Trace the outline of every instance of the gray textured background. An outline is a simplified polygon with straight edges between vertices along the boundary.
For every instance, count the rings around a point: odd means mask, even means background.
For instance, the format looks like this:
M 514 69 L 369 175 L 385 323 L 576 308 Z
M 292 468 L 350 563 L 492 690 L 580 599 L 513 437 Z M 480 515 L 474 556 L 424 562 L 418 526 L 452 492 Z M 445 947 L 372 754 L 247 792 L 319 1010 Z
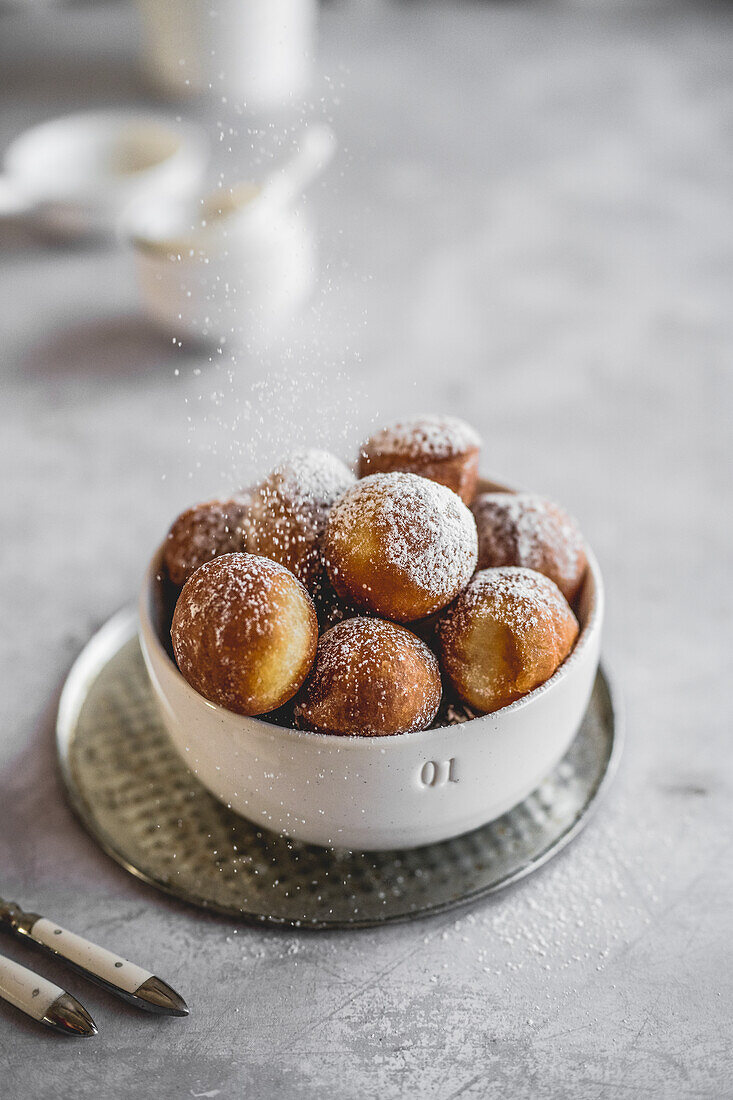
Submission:
M 733 889 L 730 728 L 732 301 L 731 211 L 732 8 L 726 3 L 354 3 L 325 9 L 315 113 L 332 117 L 343 147 L 338 163 L 311 198 L 322 234 L 324 277 L 313 305 L 271 353 L 208 361 L 155 336 L 141 319 L 128 259 L 112 249 L 63 251 L 2 227 L 1 322 L 2 432 L 0 864 L 2 891 L 156 969 L 188 996 L 193 1015 L 185 1022 L 145 1019 L 49 965 L 93 1009 L 102 1034 L 85 1047 L 58 1041 L 0 1005 L 0 1092 L 10 1100 L 58 1097 L 401 1097 L 721 1097 L 733 1091 L 731 933 Z M 307 432 L 347 455 L 375 420 L 421 408 L 450 409 L 475 422 L 485 436 L 485 471 L 557 496 L 577 514 L 605 569 L 609 600 L 606 652 L 628 705 L 628 745 L 618 780 L 596 821 L 572 848 L 540 874 L 505 894 L 453 915 L 377 932 L 296 935 L 235 926 L 166 901 L 113 866 L 78 827 L 64 804 L 53 765 L 52 729 L 55 694 L 69 665 L 95 627 L 132 596 L 147 557 L 174 512 L 192 498 L 247 480 L 250 467 Z M 126 7 L 99 5 L 1 20 L 2 139 L 34 120 L 78 106 L 146 100 L 135 66 L 135 24 Z M 9 941 L 1 949 L 27 963 L 34 959 Z

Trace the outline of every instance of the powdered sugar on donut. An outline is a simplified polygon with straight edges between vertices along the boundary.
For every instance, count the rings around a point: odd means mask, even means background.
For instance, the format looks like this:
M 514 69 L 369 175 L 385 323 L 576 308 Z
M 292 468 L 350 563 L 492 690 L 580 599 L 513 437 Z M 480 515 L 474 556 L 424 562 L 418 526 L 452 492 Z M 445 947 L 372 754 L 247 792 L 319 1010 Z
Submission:
M 378 619 L 360 617 L 343 621 L 326 632 L 320 639 L 313 670 L 304 690 L 305 699 L 295 704 L 294 715 L 299 725 L 307 725 L 310 717 L 317 715 L 322 729 L 327 712 L 342 719 L 347 712 L 349 721 L 358 723 L 358 733 L 362 735 L 378 735 L 393 731 L 395 719 L 401 716 L 404 720 L 398 732 L 407 732 L 424 728 L 433 720 L 440 702 L 441 692 L 438 661 L 432 651 L 416 635 L 393 623 Z
M 531 493 L 484 493 L 477 498 L 473 506 L 479 537 L 479 566 L 516 565 L 539 571 L 552 577 L 572 599 L 585 567 L 586 559 L 582 538 L 574 521 L 558 506 L 542 497 Z
M 373 474 L 358 482 L 334 507 L 329 526 L 329 538 L 337 549 L 340 542 L 347 542 L 363 524 L 379 532 L 386 563 L 428 594 L 436 596 L 449 592 L 449 599 L 465 586 L 473 573 L 477 558 L 477 535 L 473 516 L 457 495 L 442 485 L 410 473 Z
M 325 451 L 307 450 L 294 454 L 274 470 L 258 489 L 253 509 L 252 526 L 249 549 L 275 559 L 289 568 L 313 592 L 319 587 L 321 567 L 318 544 L 333 503 L 356 481 L 353 473 L 335 456 Z
M 480 619 L 484 614 L 503 623 L 517 636 L 532 633 L 540 623 L 562 621 L 572 613 L 564 597 L 552 580 L 533 570 L 521 567 L 502 567 L 479 571 L 461 595 L 450 618 L 468 614 Z
M 310 449 L 293 453 L 288 459 L 278 465 L 264 483 L 264 494 L 271 493 L 288 502 L 294 512 L 306 516 L 321 525 L 325 522 L 328 512 L 337 499 L 355 482 L 355 475 L 338 458 L 329 452 L 315 449 Z
M 578 632 L 578 624 L 567 602 L 553 581 L 539 573 L 519 567 L 501 567 L 479 571 L 449 611 L 438 623 L 436 631 L 442 670 L 461 699 L 473 708 L 490 713 L 510 704 L 548 680 L 571 651 Z
M 176 584 L 183 584 L 194 571 L 204 563 L 222 554 L 240 551 L 247 548 L 248 534 L 247 526 L 251 507 L 251 494 L 246 490 L 228 500 L 213 500 L 189 508 L 176 519 L 168 533 L 164 551 L 164 558 L 171 580 Z
M 368 676 L 378 672 L 381 665 L 394 659 L 397 650 L 408 641 L 411 648 L 420 655 L 427 665 L 437 671 L 438 667 L 437 658 L 425 643 L 410 631 L 384 620 L 373 618 L 357 617 L 337 624 L 323 635 L 319 644 L 319 674 L 324 675 L 339 675 L 345 667 Z
M 480 437 L 470 425 L 456 417 L 427 414 L 400 421 L 376 433 L 364 446 L 363 451 L 365 455 L 402 456 L 409 460 L 421 458 L 442 459 L 460 455 L 480 447 Z
M 177 608 L 177 628 L 180 635 L 188 633 L 200 617 L 208 624 L 215 625 L 216 642 L 221 643 L 229 627 L 241 614 L 242 607 L 246 606 L 249 626 L 253 633 L 263 635 L 270 633 L 276 625 L 272 618 L 273 603 L 269 597 L 273 581 L 284 576 L 291 582 L 299 583 L 285 567 L 267 558 L 247 554 L 235 553 L 220 556 L 202 565 L 186 584 L 184 591 L 185 599 L 180 599 Z
M 314 607 L 302 585 L 286 568 L 270 560 L 243 553 L 220 556 L 200 568 L 185 585 L 175 608 L 171 633 L 175 656 L 180 670 L 191 686 L 211 701 L 242 715 L 258 715 L 279 707 L 298 691 L 312 664 L 317 644 L 317 622 Z

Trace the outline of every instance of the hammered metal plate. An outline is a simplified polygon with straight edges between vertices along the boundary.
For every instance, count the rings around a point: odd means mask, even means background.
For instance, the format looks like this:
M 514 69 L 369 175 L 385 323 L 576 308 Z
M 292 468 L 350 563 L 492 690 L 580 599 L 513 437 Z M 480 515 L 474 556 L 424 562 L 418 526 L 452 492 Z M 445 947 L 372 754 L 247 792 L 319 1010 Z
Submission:
M 367 927 L 442 911 L 507 886 L 545 863 L 581 830 L 602 789 L 607 786 L 620 752 L 620 737 L 611 694 L 604 672 L 599 671 L 586 717 L 568 753 L 547 780 L 519 806 L 488 825 L 456 839 L 412 850 L 364 853 L 328 850 L 295 842 L 257 828 L 216 801 L 180 761 L 159 720 L 137 638 L 137 619 L 132 611 L 123 611 L 109 621 L 85 648 L 70 673 L 60 702 L 57 735 L 61 771 L 72 805 L 86 828 L 109 855 L 137 877 L 187 902 L 239 919 L 310 928 Z

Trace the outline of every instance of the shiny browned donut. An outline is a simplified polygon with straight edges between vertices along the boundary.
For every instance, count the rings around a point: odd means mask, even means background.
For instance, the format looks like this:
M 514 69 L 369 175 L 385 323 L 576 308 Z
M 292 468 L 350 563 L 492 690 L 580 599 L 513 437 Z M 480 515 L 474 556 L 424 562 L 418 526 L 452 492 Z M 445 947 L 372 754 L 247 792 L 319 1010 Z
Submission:
M 429 725 L 437 712 L 441 698 L 441 683 L 438 663 L 434 655 L 420 639 L 404 628 L 380 619 L 357 617 L 337 624 L 321 637 L 313 668 L 294 707 L 294 715 L 297 726 L 315 731 L 347 735 L 379 736 L 396 734 L 422 729 Z
M 571 651 L 578 633 L 577 620 L 559 589 L 550 579 L 532 570 L 514 567 L 502 567 L 480 571 L 443 616 L 435 631 L 442 670 L 461 698 L 477 711 L 492 712 L 510 704 L 549 679 Z
M 411 473 L 395 472 L 374 474 L 359 481 L 332 507 L 323 541 L 323 556 L 332 585 L 340 597 L 356 606 L 397 622 L 410 622 L 421 619 L 446 606 L 470 580 L 477 560 L 477 539 L 473 515 L 457 495 L 446 487 Z
M 251 496 L 246 489 L 229 499 L 218 499 L 194 505 L 177 517 L 169 530 L 163 549 L 163 560 L 172 583 L 180 586 L 204 563 L 222 554 L 246 550 L 248 541 L 248 524 L 251 511 Z
M 424 415 L 401 421 L 380 431 L 368 439 L 361 449 L 359 461 L 359 476 L 363 477 L 373 473 L 399 471 L 414 473 L 447 486 L 455 492 L 469 505 L 473 499 L 477 486 L 480 439 L 474 429 L 460 419 L 449 416 Z
M 256 491 L 249 549 L 253 552 L 277 561 L 293 572 L 312 594 L 316 593 L 321 582 L 323 568 L 320 555 L 320 540 L 332 505 L 355 481 L 354 474 L 335 456 L 325 451 L 307 450 L 293 455 L 274 470 Z
M 574 603 L 580 591 L 586 572 L 587 562 L 583 538 L 574 520 L 559 506 L 539 495 L 528 493 L 480 493 L 472 507 L 477 526 L 479 545 L 478 569 L 508 565 L 519 566 L 538 571 L 555 582 L 569 603 Z
M 318 636 L 316 613 L 307 591 L 288 569 L 268 559 L 244 553 L 222 555 L 202 565 L 186 582 L 176 605 L 171 632 L 176 661 L 183 676 L 205 698 L 240 715 L 259 715 L 279 707 L 298 692 L 314 660 Z

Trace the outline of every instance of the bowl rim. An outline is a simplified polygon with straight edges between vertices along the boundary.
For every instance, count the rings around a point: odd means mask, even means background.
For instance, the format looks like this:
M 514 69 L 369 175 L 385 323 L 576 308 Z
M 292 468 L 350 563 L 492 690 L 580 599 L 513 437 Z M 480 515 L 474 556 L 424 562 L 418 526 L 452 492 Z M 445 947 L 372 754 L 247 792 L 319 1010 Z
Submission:
M 227 722 L 240 721 L 243 733 L 252 733 L 251 722 L 257 722 L 264 732 L 281 739 L 299 741 L 317 739 L 321 744 L 338 746 L 339 750 L 356 750 L 369 746 L 374 752 L 396 743 L 404 744 L 407 738 L 414 742 L 456 728 L 455 724 L 395 734 L 376 736 L 347 735 L 298 729 L 269 722 L 258 716 L 239 715 L 205 698 L 189 684 L 161 642 L 150 615 L 150 596 L 152 587 L 159 577 L 165 543 L 165 539 L 156 550 L 146 569 L 138 603 L 143 649 L 153 647 L 194 706 L 203 706 Z M 471 726 L 475 723 L 517 712 L 533 705 L 572 673 L 591 644 L 600 627 L 604 608 L 604 588 L 599 564 L 590 546 L 583 540 L 587 561 L 586 585 L 592 577 L 593 587 L 588 615 L 571 653 L 550 678 L 533 690 L 503 708 L 477 716 L 459 724 L 459 729 Z M 481 478 L 478 491 L 518 491 Z M 490 485 L 489 489 L 480 489 L 482 483 Z

